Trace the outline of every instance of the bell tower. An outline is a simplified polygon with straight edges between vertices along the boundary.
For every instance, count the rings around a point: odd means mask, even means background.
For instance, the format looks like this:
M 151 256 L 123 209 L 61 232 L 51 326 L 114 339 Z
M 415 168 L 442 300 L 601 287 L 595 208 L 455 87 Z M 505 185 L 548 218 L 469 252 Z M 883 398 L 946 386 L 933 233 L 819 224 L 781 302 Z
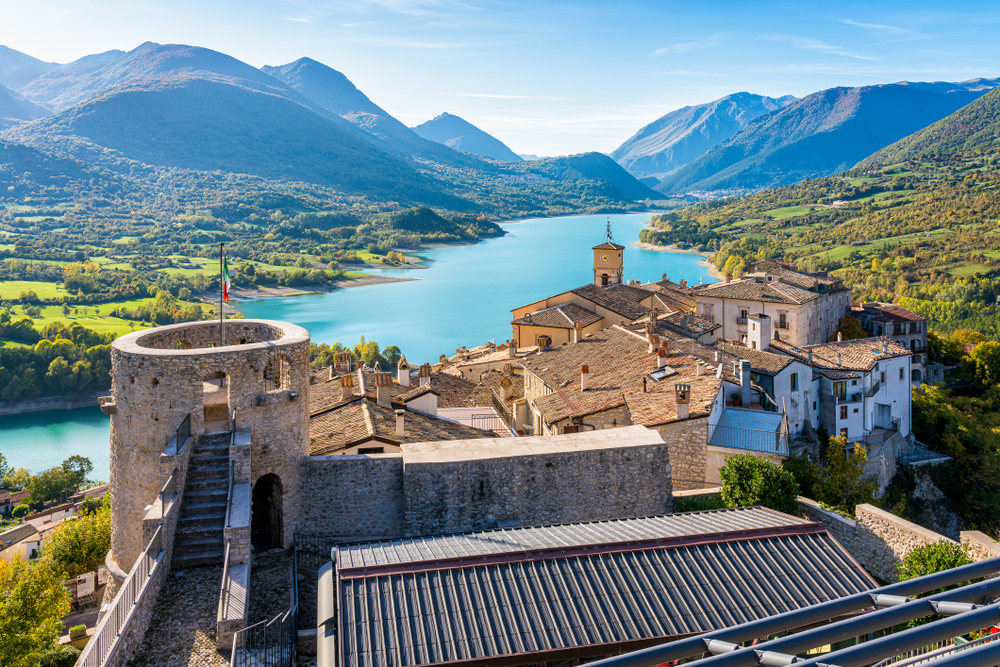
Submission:
M 610 220 L 608 219 L 604 241 L 600 244 L 593 247 L 594 255 L 594 283 L 597 287 L 623 283 L 623 256 L 624 246 L 614 243 L 610 226 Z

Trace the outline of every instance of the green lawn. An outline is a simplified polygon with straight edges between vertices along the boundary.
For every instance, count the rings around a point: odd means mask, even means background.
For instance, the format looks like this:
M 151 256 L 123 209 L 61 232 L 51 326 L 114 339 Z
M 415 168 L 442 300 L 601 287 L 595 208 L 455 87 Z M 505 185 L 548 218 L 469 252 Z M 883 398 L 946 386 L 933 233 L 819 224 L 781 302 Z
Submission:
M 78 323 L 92 330 L 102 333 L 110 332 L 119 335 L 127 333 L 135 329 L 141 329 L 150 326 L 139 322 L 132 321 L 110 316 L 111 312 L 119 307 L 134 309 L 152 300 L 152 297 L 143 299 L 123 300 L 85 306 L 76 306 L 76 313 L 71 311 L 69 315 L 63 315 L 62 306 L 42 306 L 42 317 L 31 317 L 34 322 L 36 328 L 40 329 L 54 321 L 60 321 L 70 326 L 74 323 Z M 14 310 L 15 317 L 25 316 L 22 305 L 17 305 Z M 178 301 L 178 305 L 185 307 L 194 303 Z M 208 310 L 212 310 L 212 305 L 201 303 L 202 307 Z
M 992 268 L 981 264 L 971 264 L 967 265 L 963 265 L 950 270 L 948 274 L 958 277 L 964 277 L 973 275 L 979 272 L 988 272 L 992 270 Z
M 37 281 L 9 281 L 0 281 L 0 299 L 16 299 L 21 291 L 34 290 L 37 295 L 41 298 L 61 298 L 69 295 L 60 283 L 45 282 Z
M 839 261 L 846 259 L 851 252 L 856 251 L 863 255 L 889 244 L 912 243 L 922 240 L 952 234 L 953 230 L 945 229 L 938 229 L 930 232 L 922 232 L 881 239 L 860 245 L 838 245 L 828 251 L 813 253 L 818 256 L 824 256 L 830 259 Z
M 0 338 L 0 348 L 8 347 L 31 347 L 29 344 L 18 341 Z
M 762 215 L 769 215 L 776 219 L 783 219 L 807 214 L 813 208 L 806 206 L 793 206 L 789 207 L 782 207 L 763 212 Z
M 877 179 L 873 177 L 858 177 L 854 178 L 850 178 L 844 179 L 853 187 L 859 187 L 875 181 Z

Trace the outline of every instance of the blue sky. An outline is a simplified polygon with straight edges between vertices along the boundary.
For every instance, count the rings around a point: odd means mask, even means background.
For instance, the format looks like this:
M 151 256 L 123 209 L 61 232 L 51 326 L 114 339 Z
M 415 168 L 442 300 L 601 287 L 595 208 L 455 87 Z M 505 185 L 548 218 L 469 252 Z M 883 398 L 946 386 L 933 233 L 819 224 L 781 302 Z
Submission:
M 305 54 L 343 72 L 374 101 L 411 127 L 444 111 L 455 113 L 500 138 L 516 152 L 555 155 L 595 150 L 609 152 L 645 124 L 674 109 L 744 90 L 773 96 L 805 94 L 833 86 L 851 86 L 908 80 L 956 80 L 1000 76 L 999 13 L 995 3 L 979 2 L 587 2 L 444 0 L 169 0 L 108 1 L 104 0 L 0 0 L 0 43 L 47 61 L 64 62 L 113 48 L 129 50 L 145 41 L 195 44 L 227 53 L 255 66 L 284 64 Z

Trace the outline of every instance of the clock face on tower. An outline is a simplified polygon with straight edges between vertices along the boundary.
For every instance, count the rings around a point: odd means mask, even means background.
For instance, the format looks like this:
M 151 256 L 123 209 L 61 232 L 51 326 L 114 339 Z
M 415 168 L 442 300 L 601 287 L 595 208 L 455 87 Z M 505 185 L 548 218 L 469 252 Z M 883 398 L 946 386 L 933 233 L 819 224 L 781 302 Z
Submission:
M 608 263 L 609 259 L 610 259 L 608 254 L 606 253 L 602 254 L 600 258 L 602 262 Z

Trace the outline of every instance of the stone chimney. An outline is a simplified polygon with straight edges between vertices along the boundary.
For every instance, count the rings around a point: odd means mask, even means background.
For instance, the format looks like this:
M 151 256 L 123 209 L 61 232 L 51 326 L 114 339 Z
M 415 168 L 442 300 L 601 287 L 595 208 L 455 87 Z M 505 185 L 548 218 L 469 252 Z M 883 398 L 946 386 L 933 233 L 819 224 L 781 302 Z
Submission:
M 429 363 L 423 363 L 420 367 L 418 374 L 418 386 L 423 386 L 431 384 L 431 367 Z
M 740 360 L 740 361 L 741 401 L 743 405 L 749 406 L 751 402 L 751 361 L 744 359 Z
M 659 313 L 659 309 L 654 307 L 649 314 L 649 321 L 653 332 L 655 332 L 658 325 Z
M 655 353 L 660 344 L 660 337 L 654 333 L 650 333 L 648 336 L 648 342 L 649 344 L 648 351 L 650 354 Z
M 672 356 L 673 352 L 673 341 L 669 339 L 665 338 L 662 341 L 661 346 L 666 356 Z
M 502 401 L 506 401 L 511 398 L 512 392 L 512 382 L 509 377 L 504 377 L 500 383 L 500 397 Z
M 402 355 L 397 365 L 397 380 L 400 385 L 404 387 L 410 387 L 410 367 L 406 360 L 405 355 Z
M 687 284 L 686 279 L 681 279 L 679 282 L 679 286 L 682 288 L 687 288 L 688 285 Z
M 724 277 L 724 282 L 726 283 L 730 283 L 732 279 L 731 275 L 729 274 L 725 274 Z
M 383 372 L 379 372 L 375 374 L 376 388 L 376 402 L 379 407 L 391 408 L 391 374 Z
M 770 345 L 770 341 L 772 337 L 772 323 L 770 317 L 762 313 L 748 315 L 748 325 L 749 323 L 747 339 L 748 346 L 752 349 L 767 351 Z
M 341 400 L 350 400 L 354 395 L 354 379 L 353 374 L 348 374 L 340 377 L 341 390 Z
M 808 352 L 808 363 L 811 367 L 813 364 L 813 351 L 810 349 Z
M 696 363 L 696 376 L 704 376 L 706 369 L 705 363 L 699 359 Z
M 662 281 L 666 281 L 667 279 L 667 275 L 668 274 L 664 273 L 662 275 Z
M 889 352 L 889 344 L 888 340 L 883 340 L 882 343 L 882 353 L 884 354 L 888 354 Z
M 721 353 L 719 350 L 715 350 L 714 353 L 714 361 L 718 364 L 721 360 Z
M 837 342 L 843 342 L 843 336 L 841 331 L 838 331 L 837 334 Z
M 657 368 L 663 368 L 667 365 L 666 350 L 662 347 L 657 350 Z
M 449 361 L 447 356 L 443 354 L 439 356 L 439 363 L 442 369 L 447 367 L 449 365 Z
M 508 346 L 507 350 L 509 359 L 516 357 L 517 349 L 517 339 L 508 340 Z
M 398 408 L 395 412 L 395 433 L 397 437 L 402 438 L 404 435 L 404 419 L 405 411 Z
M 685 420 L 689 418 L 689 409 L 691 388 L 691 384 L 682 383 L 674 385 L 677 408 L 677 420 Z
M 842 355 L 839 351 L 837 354 L 837 365 L 840 366 L 842 365 Z
M 335 359 L 334 367 L 337 371 L 351 373 L 351 359 L 349 351 L 336 354 Z
M 688 311 L 685 317 L 688 329 L 693 329 L 695 316 L 694 312 Z
M 572 342 L 575 344 L 582 342 L 582 330 L 583 326 L 581 322 L 574 322 L 574 327 L 572 335 Z
M 589 366 L 586 364 L 582 364 L 581 369 L 581 391 L 587 391 L 589 388 L 589 379 L 590 375 Z

